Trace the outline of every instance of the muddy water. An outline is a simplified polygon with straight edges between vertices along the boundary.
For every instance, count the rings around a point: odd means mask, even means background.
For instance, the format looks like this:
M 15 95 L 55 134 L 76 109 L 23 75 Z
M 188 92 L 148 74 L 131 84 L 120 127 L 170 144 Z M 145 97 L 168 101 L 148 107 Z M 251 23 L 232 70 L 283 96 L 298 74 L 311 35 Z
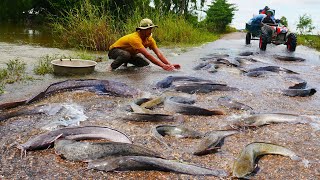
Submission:
M 101 125 L 115 128 L 127 134 L 135 143 L 152 149 L 163 154 L 169 159 L 175 159 L 200 165 L 209 168 L 217 168 L 226 170 L 230 175 L 224 179 L 230 179 L 234 160 L 245 146 L 252 142 L 269 142 L 284 146 L 297 153 L 304 161 L 293 161 L 286 157 L 268 155 L 262 157 L 259 161 L 259 170 L 253 179 L 317 179 L 320 175 L 320 134 L 319 127 L 320 93 L 307 97 L 289 97 L 281 94 L 279 90 L 288 88 L 290 84 L 284 79 L 289 76 L 297 76 L 308 82 L 307 86 L 318 90 L 320 86 L 320 65 L 319 52 L 302 46 L 298 46 L 296 52 L 291 54 L 287 52 L 284 45 L 268 45 L 266 52 L 259 52 L 257 41 L 248 46 L 244 45 L 244 34 L 233 34 L 213 43 L 209 43 L 200 47 L 190 49 L 186 52 L 176 49 L 162 49 L 171 62 L 182 64 L 182 69 L 174 72 L 166 72 L 153 65 L 149 67 L 137 69 L 133 68 L 121 69 L 111 73 L 107 68 L 109 61 L 99 62 L 93 74 L 84 76 L 72 77 L 76 79 L 83 78 L 112 79 L 124 82 L 141 90 L 143 97 L 153 97 L 164 93 L 180 95 L 182 93 L 162 91 L 154 89 L 155 83 L 170 75 L 184 75 L 200 77 L 227 84 L 232 87 L 237 87 L 240 91 L 228 92 L 214 92 L 207 94 L 198 94 L 192 95 L 197 98 L 196 104 L 202 107 L 225 110 L 226 115 L 209 117 L 191 116 L 184 115 L 184 120 L 168 123 L 172 125 L 182 125 L 201 132 L 224 129 L 238 117 L 245 116 L 244 112 L 235 112 L 218 106 L 217 99 L 222 96 L 226 96 L 252 107 L 256 113 L 267 113 L 278 112 L 299 114 L 315 123 L 309 124 L 278 124 L 265 126 L 257 129 L 243 132 L 226 138 L 222 147 L 218 153 L 199 157 L 191 154 L 199 140 L 187 139 L 164 138 L 169 147 L 164 146 L 151 136 L 150 130 L 155 126 L 164 123 L 136 122 L 128 122 L 120 119 L 125 113 L 122 109 L 134 99 L 129 98 L 117 98 L 81 91 L 61 93 L 50 97 L 34 104 L 67 103 L 75 103 L 83 107 L 87 120 L 79 123 L 83 125 Z M 16 117 L 1 123 L 0 130 L 1 139 L 0 156 L 1 161 L 0 177 L 4 179 L 41 179 L 86 179 L 90 178 L 103 179 L 219 179 L 214 177 L 198 177 L 158 171 L 116 172 L 108 173 L 84 169 L 87 163 L 75 163 L 64 160 L 55 154 L 53 149 L 28 152 L 26 157 L 20 159 L 20 151 L 15 148 L 15 143 L 23 143 L 34 135 L 44 132 L 42 128 L 47 123 L 56 117 L 44 115 L 31 115 Z M 215 73 L 209 73 L 205 71 L 196 71 L 191 68 L 201 62 L 201 58 L 209 57 L 213 54 L 229 54 L 232 58 L 245 51 L 251 51 L 255 53 L 252 57 L 260 62 L 243 65 L 243 69 L 272 65 L 280 66 L 298 72 L 298 75 L 294 75 L 271 73 L 264 77 L 254 78 L 242 75 L 234 68 L 221 68 Z M 47 75 L 36 80 L 7 86 L 6 93 L 0 96 L 0 102 L 6 102 L 28 98 L 43 90 L 52 83 L 68 79 L 68 77 L 58 77 Z M 5 52 L 1 51 L 1 56 L 18 56 L 27 61 L 30 70 L 35 57 L 45 52 L 56 53 L 74 53 L 69 51 L 29 46 L 19 46 L 1 43 L 1 49 L 6 48 Z M 306 62 L 283 62 L 275 59 L 273 55 L 292 55 L 305 58 Z M 163 108 L 159 107 L 153 111 L 164 112 Z
M 26 44 L 39 45 L 49 47 L 54 47 L 55 41 L 52 36 L 51 30 L 47 27 L 38 25 L 31 25 L 15 23 L 7 23 L 1 22 L 0 25 L 0 42 L 4 42 L 20 44 Z

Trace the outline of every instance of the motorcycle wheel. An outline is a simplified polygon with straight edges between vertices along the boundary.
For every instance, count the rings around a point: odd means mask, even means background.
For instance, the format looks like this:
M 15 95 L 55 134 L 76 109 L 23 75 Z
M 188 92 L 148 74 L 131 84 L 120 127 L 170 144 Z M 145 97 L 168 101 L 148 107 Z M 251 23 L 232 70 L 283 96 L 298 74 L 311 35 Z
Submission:
M 290 33 L 288 36 L 286 44 L 287 46 L 288 51 L 294 52 L 296 49 L 297 42 L 297 38 L 295 34 L 294 33 Z
M 259 46 L 260 50 L 265 51 L 267 46 L 268 36 L 268 35 L 263 33 L 260 37 L 259 44 Z
M 247 32 L 246 37 L 246 45 L 250 44 L 251 38 L 251 33 Z

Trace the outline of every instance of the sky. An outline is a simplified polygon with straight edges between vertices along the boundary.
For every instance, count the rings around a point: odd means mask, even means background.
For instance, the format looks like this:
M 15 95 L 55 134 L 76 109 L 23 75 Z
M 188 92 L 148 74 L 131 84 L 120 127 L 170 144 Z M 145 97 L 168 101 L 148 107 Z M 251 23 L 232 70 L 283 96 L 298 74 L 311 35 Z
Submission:
M 245 29 L 245 23 L 251 19 L 254 15 L 258 14 L 259 9 L 263 9 L 266 6 L 268 6 L 276 11 L 275 16 L 276 19 L 280 19 L 283 15 L 287 18 L 290 31 L 296 31 L 296 25 L 299 20 L 299 16 L 306 14 L 310 16 L 312 20 L 314 26 L 316 27 L 313 33 L 320 34 L 320 0 L 263 0 L 265 1 L 257 0 L 229 0 L 226 2 L 234 4 L 237 6 L 238 11 L 235 12 L 235 15 L 231 25 L 238 29 Z M 211 4 L 212 0 L 207 0 L 206 5 Z M 205 12 L 198 17 L 202 18 L 205 16 Z

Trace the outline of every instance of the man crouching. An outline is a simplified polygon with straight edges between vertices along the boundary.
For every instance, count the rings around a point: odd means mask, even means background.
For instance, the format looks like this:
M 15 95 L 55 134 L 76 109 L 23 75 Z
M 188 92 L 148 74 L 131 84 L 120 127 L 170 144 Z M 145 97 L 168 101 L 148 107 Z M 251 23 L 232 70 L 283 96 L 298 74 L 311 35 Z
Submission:
M 110 46 L 108 55 L 110 59 L 114 59 L 111 65 L 112 70 L 115 70 L 123 64 L 129 63 L 134 65 L 138 67 L 141 67 L 149 65 L 149 63 L 146 59 L 150 60 L 153 63 L 157 65 L 163 69 L 169 71 L 180 68 L 180 64 L 171 64 L 164 56 L 160 51 L 157 46 L 155 41 L 152 36 L 152 29 L 159 26 L 153 24 L 153 22 L 149 19 L 144 19 L 140 21 L 140 26 L 136 28 L 136 32 L 126 35 L 122 37 Z M 146 48 L 150 48 L 158 56 L 159 60 L 147 51 Z

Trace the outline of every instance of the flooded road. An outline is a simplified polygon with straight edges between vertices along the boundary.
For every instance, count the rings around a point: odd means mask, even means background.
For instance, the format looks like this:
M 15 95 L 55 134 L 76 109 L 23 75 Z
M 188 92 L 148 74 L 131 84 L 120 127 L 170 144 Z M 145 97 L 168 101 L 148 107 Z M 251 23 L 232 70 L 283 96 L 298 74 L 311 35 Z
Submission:
M 62 92 L 27 106 L 58 103 L 73 105 L 80 108 L 73 111 L 80 112 L 81 120 L 80 125 L 97 125 L 110 127 L 125 133 L 134 143 L 151 149 L 162 154 L 168 159 L 173 159 L 198 165 L 202 167 L 225 170 L 229 175 L 224 179 L 231 179 L 233 162 L 247 144 L 254 142 L 265 142 L 277 144 L 285 147 L 296 153 L 303 160 L 294 161 L 287 157 L 274 155 L 267 155 L 260 158 L 257 172 L 252 179 L 317 179 L 320 175 L 320 93 L 305 97 L 291 97 L 283 95 L 281 91 L 291 86 L 287 78 L 298 77 L 307 82 L 307 87 L 319 90 L 320 84 L 320 53 L 312 49 L 299 45 L 295 53 L 288 53 L 284 45 L 267 45 L 267 52 L 261 52 L 258 47 L 258 41 L 254 41 L 251 45 L 245 45 L 245 33 L 233 33 L 220 40 L 187 50 L 175 49 L 161 49 L 172 63 L 178 63 L 182 65 L 181 71 L 167 72 L 153 65 L 145 68 L 125 68 L 112 72 L 108 70 L 109 61 L 99 62 L 94 73 L 86 76 L 68 77 L 57 77 L 52 75 L 40 76 L 35 80 L 7 85 L 5 89 L 6 93 L 0 96 L 0 103 L 28 99 L 47 88 L 50 84 L 68 79 L 104 79 L 120 81 L 141 91 L 141 96 L 133 98 L 114 97 L 85 91 Z M 64 116 L 79 116 L 75 115 L 56 114 L 54 115 L 37 114 L 14 117 L 0 124 L 1 145 L 0 150 L 0 179 L 7 179 L 114 179 L 222 179 L 212 176 L 193 176 L 168 172 L 152 171 L 107 172 L 86 169 L 87 163 L 68 161 L 55 154 L 54 149 L 50 149 L 35 151 L 28 151 L 26 157 L 20 157 L 20 150 L 16 148 L 17 144 L 25 143 L 28 139 L 43 132 L 47 132 L 48 125 L 58 121 L 68 120 Z M 226 96 L 251 107 L 254 113 L 287 113 L 300 115 L 310 123 L 300 124 L 290 124 L 286 123 L 272 124 L 244 131 L 226 138 L 220 150 L 216 153 L 211 153 L 204 156 L 196 156 L 192 153 L 201 139 L 179 139 L 172 137 L 164 137 L 165 146 L 156 139 L 150 131 L 157 125 L 180 125 L 199 132 L 204 133 L 214 130 L 225 130 L 240 117 L 247 117 L 248 113 L 241 111 L 235 111 L 219 106 L 217 99 Z M 225 111 L 225 115 L 213 116 L 202 116 L 180 115 L 184 118 L 170 122 L 138 122 L 126 121 L 121 118 L 128 113 L 123 109 L 139 97 L 156 97 L 161 95 L 179 95 L 195 98 L 197 106 L 209 109 L 217 109 Z M 240 89 L 237 91 L 216 91 L 208 93 L 185 94 L 168 89 L 156 89 L 156 83 L 169 76 L 192 76 L 210 80 Z M 28 72 L 32 75 L 32 67 L 38 57 L 47 54 L 72 54 L 72 51 L 48 48 L 28 46 L 22 46 L 0 43 L 1 67 L 10 57 L 18 57 L 22 60 L 27 62 Z M 245 61 L 240 68 L 222 66 L 212 73 L 207 70 L 192 70 L 205 58 L 209 59 L 218 55 L 228 54 L 230 59 L 238 58 L 240 53 L 247 51 L 253 52 L 252 58 L 258 62 Z M 293 71 L 300 74 L 275 73 L 271 72 L 259 77 L 253 77 L 245 76 L 243 72 L 253 68 L 267 66 L 279 66 Z M 275 55 L 300 57 L 306 60 L 302 62 L 291 62 L 276 60 Z M 160 105 L 153 112 L 177 115 L 167 111 Z

